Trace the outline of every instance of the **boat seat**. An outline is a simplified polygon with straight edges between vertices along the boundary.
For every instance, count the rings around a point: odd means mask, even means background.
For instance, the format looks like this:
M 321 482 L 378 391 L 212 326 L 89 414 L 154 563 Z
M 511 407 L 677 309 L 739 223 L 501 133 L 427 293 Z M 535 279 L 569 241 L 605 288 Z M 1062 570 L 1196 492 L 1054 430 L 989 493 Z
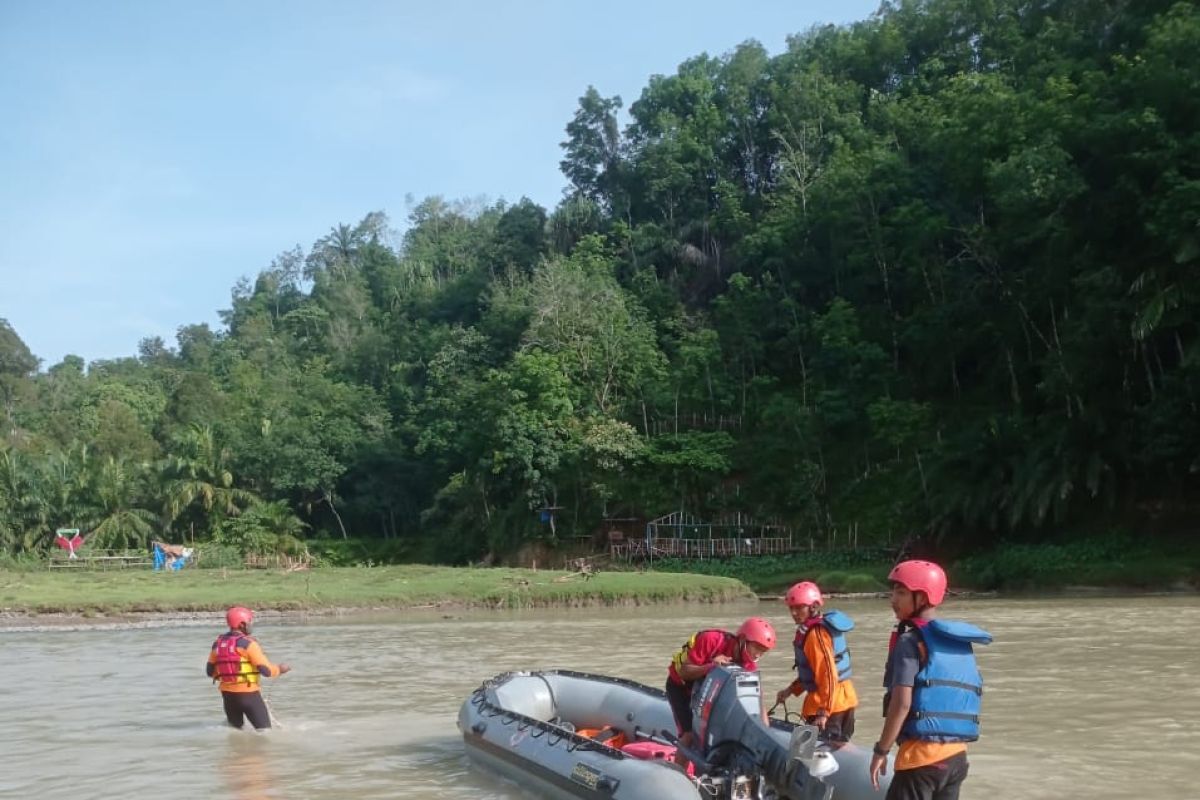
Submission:
M 547 722 L 559 719 L 559 713 L 553 692 L 549 684 L 542 675 L 520 675 L 513 678 L 495 690 L 495 705 L 535 719 Z

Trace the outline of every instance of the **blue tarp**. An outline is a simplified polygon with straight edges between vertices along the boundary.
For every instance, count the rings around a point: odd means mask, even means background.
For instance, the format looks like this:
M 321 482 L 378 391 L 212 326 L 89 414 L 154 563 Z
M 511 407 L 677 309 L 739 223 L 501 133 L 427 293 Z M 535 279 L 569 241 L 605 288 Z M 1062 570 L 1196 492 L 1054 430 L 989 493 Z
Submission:
M 192 554 L 192 548 L 166 545 L 159 542 L 153 542 L 153 570 L 158 571 L 164 569 L 178 571 L 184 567 Z

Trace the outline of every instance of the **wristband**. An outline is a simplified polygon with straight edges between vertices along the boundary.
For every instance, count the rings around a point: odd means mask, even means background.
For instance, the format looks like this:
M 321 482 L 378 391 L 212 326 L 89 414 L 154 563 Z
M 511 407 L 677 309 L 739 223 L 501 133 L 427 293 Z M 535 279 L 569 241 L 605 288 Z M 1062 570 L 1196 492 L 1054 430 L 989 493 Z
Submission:
M 880 742 L 876 742 L 873 746 L 872 750 L 875 755 L 886 758 L 889 752 L 889 748 L 882 748 Z

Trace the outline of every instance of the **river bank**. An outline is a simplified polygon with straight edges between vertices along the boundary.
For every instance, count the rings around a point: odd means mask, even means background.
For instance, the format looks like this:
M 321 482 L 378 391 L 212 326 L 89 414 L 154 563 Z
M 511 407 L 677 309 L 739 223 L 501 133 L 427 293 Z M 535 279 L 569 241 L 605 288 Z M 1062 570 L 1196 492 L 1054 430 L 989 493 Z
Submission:
M 601 606 L 633 606 L 670 603 L 720 603 L 757 598 L 775 602 L 795 580 L 815 580 L 831 598 L 885 597 L 891 560 L 880 550 L 799 553 L 788 556 L 695 561 L 659 560 L 649 570 L 643 565 L 603 564 L 595 575 L 538 569 L 391 565 L 326 566 L 297 571 L 212 568 L 160 573 L 138 568 L 111 571 L 28 569 L 0 569 L 0 627 L 191 624 L 209 624 L 212 615 L 237 602 L 264 612 L 321 615 L 397 609 L 451 613 L 455 610 Z M 955 596 L 1092 596 L 1194 592 L 1200 589 L 1200 555 L 1193 551 L 1152 549 L 1120 536 L 1069 545 L 1017 545 L 951 562 L 948 569 Z
M 681 606 L 689 602 L 712 604 L 754 599 L 763 604 L 782 603 L 784 595 L 740 593 L 729 597 L 715 596 L 704 599 L 659 595 L 662 599 L 650 600 L 645 596 L 618 597 L 614 599 L 578 598 L 570 602 L 543 602 L 520 605 L 493 605 L 456 599 L 443 599 L 420 603 L 383 602 L 366 605 L 320 605 L 280 608 L 261 603 L 254 604 L 257 620 L 274 624 L 297 624 L 313 620 L 346 618 L 369 619 L 373 616 L 392 616 L 399 611 L 412 618 L 458 619 L 472 611 L 531 609 L 625 607 L 674 605 Z M 0 633 L 21 632 L 122 630 L 185 627 L 209 627 L 222 625 L 225 603 L 206 610 L 135 610 L 123 607 L 89 608 L 82 610 L 61 610 L 0 607 Z M 1053 591 L 1005 593 L 993 591 L 953 590 L 948 593 L 953 600 L 975 600 L 1080 599 L 1101 601 L 1119 597 L 1144 598 L 1197 594 L 1200 590 L 1191 585 L 1181 584 L 1164 590 L 1091 586 L 1066 586 Z M 830 605 L 866 600 L 886 602 L 889 592 L 829 592 L 825 598 Z
M 1188 592 L 1200 590 L 1200 551 L 1187 541 L 1162 542 L 1122 535 L 1058 543 L 1002 544 L 993 549 L 943 562 L 953 588 L 966 592 L 1002 592 L 1006 595 L 1055 594 Z M 879 547 L 852 550 L 818 551 L 776 556 L 700 560 L 662 559 L 653 563 L 656 571 L 695 573 L 727 577 L 743 582 L 759 595 L 782 595 L 795 580 L 815 580 L 825 592 L 838 594 L 875 593 L 888 591 L 887 576 L 895 561 L 896 553 Z
M 12 619 L 34 615 L 69 615 L 84 620 L 127 614 L 187 614 L 219 611 L 235 603 L 281 612 L 336 613 L 349 609 L 517 608 L 639 605 L 678 602 L 720 603 L 754 598 L 746 584 L 728 577 L 652 572 L 604 572 L 589 576 L 561 571 L 502 568 L 462 568 L 419 565 L 325 568 L 298 571 L 201 569 L 172 572 L 131 571 L 0 571 L 0 613 Z
M 47 612 L 0 610 L 0 632 L 94 631 L 223 626 L 225 608 L 208 611 L 131 611 Z M 312 620 L 331 619 L 366 619 L 376 615 L 393 615 L 397 612 L 442 619 L 457 618 L 475 608 L 458 603 L 446 602 L 407 607 L 391 606 L 328 607 L 291 610 L 255 608 L 255 618 L 259 624 L 301 624 Z

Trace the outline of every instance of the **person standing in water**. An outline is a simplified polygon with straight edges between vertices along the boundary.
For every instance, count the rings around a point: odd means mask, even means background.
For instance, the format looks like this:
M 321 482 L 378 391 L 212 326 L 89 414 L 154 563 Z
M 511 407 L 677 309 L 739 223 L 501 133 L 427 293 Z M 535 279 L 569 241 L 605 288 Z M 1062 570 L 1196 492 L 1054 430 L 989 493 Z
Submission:
M 253 612 L 248 608 L 238 606 L 229 608 L 225 617 L 230 630 L 216 638 L 211 648 L 206 666 L 206 673 L 220 688 L 228 724 L 241 730 L 247 718 L 256 730 L 271 729 L 271 715 L 261 694 L 260 682 L 263 677 L 275 678 L 290 671 L 290 666 L 286 664 L 273 665 L 267 658 L 259 644 L 251 635 Z
M 849 741 L 854 731 L 857 696 L 851 677 L 851 662 L 845 634 L 854 628 L 854 622 L 844 613 L 834 610 L 823 611 L 823 597 L 818 585 L 810 581 L 802 581 L 792 586 L 784 597 L 797 628 L 793 644 L 797 679 L 776 694 L 776 704 L 784 704 L 788 697 L 805 694 L 801 714 L 805 722 L 819 728 L 827 740 L 838 742 Z
M 888 577 L 892 584 L 891 607 L 899 623 L 891 639 L 884 677 L 884 725 L 870 761 L 869 774 L 873 787 L 879 789 L 879 776 L 886 772 L 888 750 L 898 741 L 900 745 L 893 765 L 894 773 L 885 800 L 957 800 L 968 771 L 967 744 L 979 736 L 982 681 L 971 645 L 991 643 L 992 635 L 967 622 L 935 619 L 935 611 L 944 598 L 948 581 L 941 567 L 929 561 L 909 560 L 896 565 Z

